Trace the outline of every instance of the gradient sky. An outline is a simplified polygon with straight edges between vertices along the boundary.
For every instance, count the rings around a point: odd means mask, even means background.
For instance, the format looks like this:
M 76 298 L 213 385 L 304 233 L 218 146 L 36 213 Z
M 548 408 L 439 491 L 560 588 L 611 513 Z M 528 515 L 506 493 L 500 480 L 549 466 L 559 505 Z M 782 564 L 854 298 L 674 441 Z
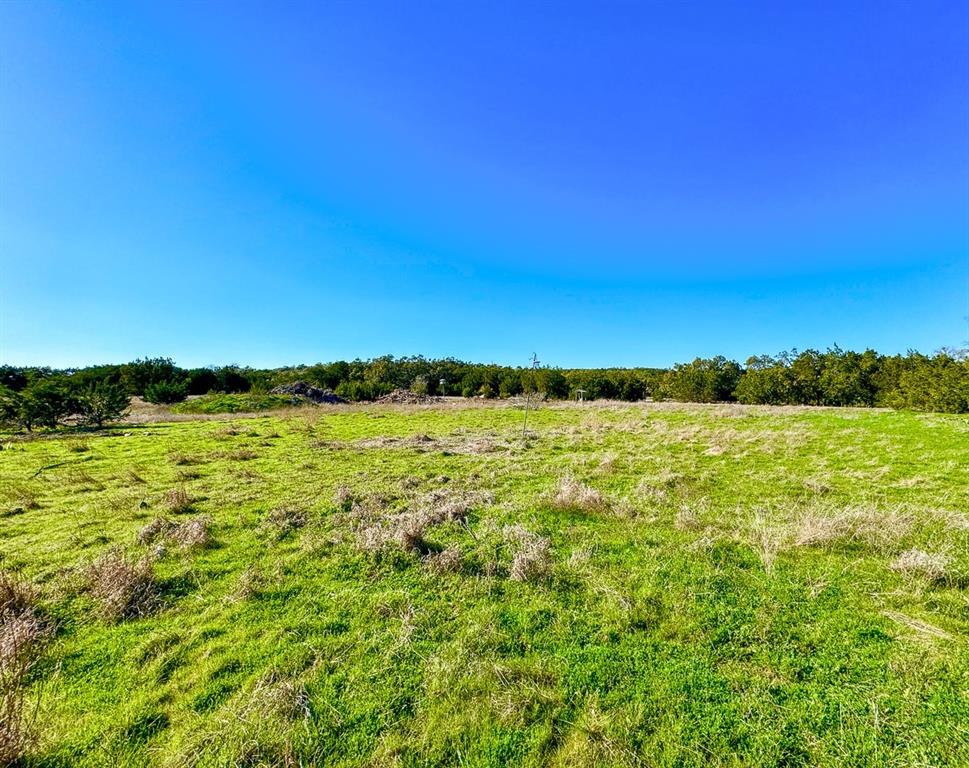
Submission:
M 525 365 L 534 350 L 545 363 L 563 366 L 660 365 L 720 353 L 737 359 L 797 347 L 930 351 L 969 340 L 969 4 L 961 2 L 377 3 L 57 3 L 9 0 L 0 4 L 0 362 L 65 366 L 164 355 L 186 366 L 229 363 L 269 366 L 345 358 L 416 354 Z

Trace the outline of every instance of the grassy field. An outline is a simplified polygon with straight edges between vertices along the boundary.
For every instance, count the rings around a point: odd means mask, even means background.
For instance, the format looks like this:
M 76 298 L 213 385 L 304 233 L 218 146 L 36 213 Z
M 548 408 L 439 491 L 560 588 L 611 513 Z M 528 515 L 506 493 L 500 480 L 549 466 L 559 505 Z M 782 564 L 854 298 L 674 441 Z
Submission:
M 876 411 L 714 406 L 562 404 L 530 414 L 527 446 L 521 440 L 522 411 L 508 406 L 301 409 L 293 414 L 121 426 L 95 434 L 6 440 L 0 457 L 0 567 L 38 588 L 31 611 L 45 629 L 24 685 L 26 714 L 39 738 L 23 763 L 30 766 L 259 765 L 378 766 L 969 766 L 969 418 Z

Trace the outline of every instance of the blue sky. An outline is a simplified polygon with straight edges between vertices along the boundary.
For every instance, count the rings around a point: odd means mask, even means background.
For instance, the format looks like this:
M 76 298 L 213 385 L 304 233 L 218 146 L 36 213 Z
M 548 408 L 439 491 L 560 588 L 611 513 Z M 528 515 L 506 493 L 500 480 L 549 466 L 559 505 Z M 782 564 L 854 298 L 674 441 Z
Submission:
M 565 366 L 660 365 L 720 353 L 737 359 L 794 347 L 929 351 L 969 339 L 969 4 L 952 2 L 708 3 L 54 3 L 14 0 L 0 4 L 0 361 L 61 366 L 165 355 L 184 365 L 235 363 L 267 366 L 390 354 L 419 354 L 525 365 L 533 350 L 548 364 Z

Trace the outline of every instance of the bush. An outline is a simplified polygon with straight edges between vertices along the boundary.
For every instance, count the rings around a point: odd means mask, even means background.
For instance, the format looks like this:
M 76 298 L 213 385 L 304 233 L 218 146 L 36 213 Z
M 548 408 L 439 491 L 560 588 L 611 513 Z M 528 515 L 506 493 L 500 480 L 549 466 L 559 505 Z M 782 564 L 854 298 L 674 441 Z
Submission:
M 170 380 L 166 381 L 160 381 L 147 386 L 144 393 L 144 397 L 146 401 L 156 404 L 171 404 L 180 402 L 186 399 L 188 392 L 188 385 L 186 381 L 179 381 Z
M 171 410 L 176 413 L 195 414 L 242 413 L 279 409 L 301 404 L 301 400 L 294 402 L 294 398 L 283 395 L 224 394 L 213 394 L 176 404 Z
M 130 402 L 130 398 L 121 386 L 104 382 L 99 382 L 92 385 L 75 398 L 77 408 L 83 423 L 97 426 L 99 429 L 105 422 L 121 419 L 126 415 Z
M 37 380 L 18 392 L 8 388 L 0 388 L 0 419 L 6 422 L 12 423 L 29 432 L 36 426 L 55 428 L 61 420 L 72 412 L 74 405 L 65 382 L 52 377 Z

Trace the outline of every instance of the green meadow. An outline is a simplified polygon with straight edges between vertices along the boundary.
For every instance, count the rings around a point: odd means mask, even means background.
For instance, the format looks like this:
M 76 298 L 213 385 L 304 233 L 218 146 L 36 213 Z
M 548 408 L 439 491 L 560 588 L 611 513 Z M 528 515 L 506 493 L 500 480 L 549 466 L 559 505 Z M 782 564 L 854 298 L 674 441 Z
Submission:
M 99 431 L 4 436 L 0 460 L 0 569 L 29 593 L 38 628 L 34 659 L 19 687 L 27 766 L 969 766 L 969 417 L 874 410 L 659 404 L 544 404 L 529 414 L 525 439 L 518 405 L 469 403 L 410 407 L 346 406 L 120 425 Z

